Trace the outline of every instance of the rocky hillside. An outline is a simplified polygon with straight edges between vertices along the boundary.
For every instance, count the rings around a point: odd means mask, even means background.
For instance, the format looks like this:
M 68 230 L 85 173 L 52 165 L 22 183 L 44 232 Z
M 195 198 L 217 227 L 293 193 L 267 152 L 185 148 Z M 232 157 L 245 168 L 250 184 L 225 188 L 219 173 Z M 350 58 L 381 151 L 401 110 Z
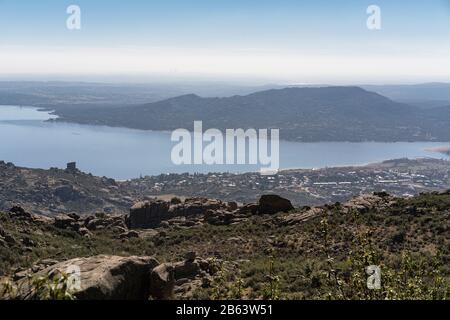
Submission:
M 360 196 L 346 203 L 311 207 L 293 208 L 289 200 L 273 195 L 261 197 L 258 203 L 241 206 L 236 203 L 210 199 L 192 198 L 182 201 L 177 198 L 167 201 L 146 201 L 137 203 L 130 208 L 128 215 L 100 215 L 94 216 L 62 215 L 52 218 L 31 214 L 18 206 L 0 215 L 0 271 L 3 277 L 3 298 L 40 299 L 149 299 L 222 299 L 226 298 L 313 299 L 443 299 L 449 290 L 450 263 L 450 192 L 435 192 L 408 198 L 398 198 L 382 193 Z M 379 265 L 383 271 L 382 290 L 367 290 L 365 269 L 369 265 Z M 78 271 L 79 277 L 74 286 L 69 284 Z
M 60 213 L 78 212 L 89 213 L 95 212 L 124 213 L 138 198 L 137 194 L 128 188 L 124 188 L 114 180 L 104 177 L 97 177 L 74 170 L 63 170 L 54 168 L 49 170 L 37 169 L 32 169 L 17 167 L 13 164 L 0 161 L 0 210 L 6 210 L 17 204 L 19 204 L 31 212 L 46 215 L 52 215 Z

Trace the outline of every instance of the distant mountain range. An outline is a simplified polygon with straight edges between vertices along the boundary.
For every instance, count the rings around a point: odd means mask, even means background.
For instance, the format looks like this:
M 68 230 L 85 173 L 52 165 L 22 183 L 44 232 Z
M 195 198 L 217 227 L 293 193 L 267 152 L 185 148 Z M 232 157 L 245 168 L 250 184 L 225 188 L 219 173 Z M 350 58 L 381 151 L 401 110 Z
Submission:
M 176 81 L 169 83 L 151 83 L 147 84 L 117 83 L 76 82 L 54 81 L 45 82 L 33 81 L 0 81 L 0 105 L 56 105 L 60 107 L 67 105 L 77 105 L 90 104 L 99 106 L 104 105 L 127 105 L 140 104 L 159 101 L 165 99 L 185 94 L 194 93 L 204 96 L 214 97 L 217 96 L 228 96 L 236 94 L 248 94 L 254 92 L 279 87 L 276 85 L 255 86 L 234 84 L 219 82 L 210 82 L 192 81 L 186 82 Z
M 393 101 L 379 94 L 356 87 L 292 87 L 281 89 L 272 89 L 241 96 L 235 96 L 220 98 L 206 98 L 193 94 L 184 95 L 146 104 L 130 106 L 117 106 L 109 108 L 92 106 L 81 108 L 77 106 L 57 108 L 56 112 L 60 117 L 59 121 L 66 121 L 89 124 L 96 124 L 150 130 L 172 130 L 178 128 L 192 129 L 194 120 L 202 120 L 205 128 L 217 128 L 223 130 L 229 128 L 279 128 L 282 139 L 297 141 L 450 141 L 450 107 L 423 108 Z
M 422 108 L 431 108 L 441 106 L 450 106 L 450 83 L 422 83 L 424 84 L 404 85 L 365 85 L 361 87 L 367 90 L 376 92 L 396 101 L 418 106 Z

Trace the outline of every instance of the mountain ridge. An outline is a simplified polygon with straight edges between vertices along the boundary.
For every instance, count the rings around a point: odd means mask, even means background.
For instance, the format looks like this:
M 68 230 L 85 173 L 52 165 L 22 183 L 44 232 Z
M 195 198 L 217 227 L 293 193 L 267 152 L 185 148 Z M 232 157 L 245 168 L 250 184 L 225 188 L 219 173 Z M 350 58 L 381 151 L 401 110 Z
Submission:
M 59 121 L 63 121 L 133 128 L 147 130 L 172 130 L 180 128 L 192 129 L 194 121 L 202 120 L 205 128 L 217 128 L 223 130 L 230 128 L 280 128 L 280 138 L 285 140 L 310 142 L 319 141 L 390 141 L 450 141 L 450 114 L 444 108 L 438 109 L 438 116 L 433 116 L 434 109 L 424 110 L 419 107 L 397 102 L 379 94 L 356 86 L 343 87 L 331 86 L 327 87 L 270 89 L 245 95 L 236 95 L 228 97 L 201 97 L 195 94 L 183 95 L 151 103 L 123 107 L 107 108 L 84 108 L 81 113 L 76 107 L 56 110 L 56 114 L 60 116 Z

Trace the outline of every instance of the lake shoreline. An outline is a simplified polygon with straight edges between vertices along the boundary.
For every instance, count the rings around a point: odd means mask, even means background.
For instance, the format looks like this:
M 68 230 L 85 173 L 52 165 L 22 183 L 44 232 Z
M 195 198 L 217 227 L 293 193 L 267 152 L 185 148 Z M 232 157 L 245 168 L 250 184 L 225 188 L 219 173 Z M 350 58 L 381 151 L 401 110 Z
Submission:
M 191 173 L 228 172 L 235 173 L 258 172 L 262 165 L 175 165 L 171 160 L 171 151 L 175 143 L 170 140 L 170 132 L 153 131 L 96 125 L 90 125 L 56 121 L 44 121 L 48 118 L 45 113 L 34 107 L 21 107 L 11 106 L 7 109 L 0 107 L 0 134 L 8 137 L 0 148 L 0 157 L 6 161 L 15 163 L 21 166 L 36 168 L 64 167 L 67 162 L 76 161 L 81 170 L 101 176 L 108 176 L 119 180 L 135 178 L 140 176 L 190 172 Z M 303 169 L 315 169 L 337 167 L 359 166 L 383 161 L 389 159 L 408 158 L 412 159 L 424 157 L 449 159 L 445 154 L 440 158 L 438 153 L 426 151 L 432 148 L 442 148 L 448 143 L 442 142 L 316 142 L 295 142 L 280 140 L 280 170 Z M 9 121 L 1 122 L 1 118 Z
M 50 116 L 55 116 L 55 118 L 44 119 L 47 122 L 53 122 L 94 126 L 113 128 L 131 129 L 146 132 L 153 132 L 170 133 L 175 130 L 180 128 L 175 128 L 172 130 L 161 130 L 137 128 L 135 127 L 110 124 L 97 123 L 94 121 L 83 121 L 72 119 L 68 119 L 64 118 L 59 114 L 57 109 L 53 108 L 34 106 L 18 106 L 21 108 L 25 108 L 34 109 L 39 112 L 46 113 Z M 450 137 L 448 141 L 442 140 L 437 141 L 430 139 L 393 140 L 364 140 L 360 139 L 348 140 L 313 140 L 291 139 L 285 139 L 283 138 L 279 141 L 298 143 L 334 143 L 332 142 L 341 143 L 413 143 L 420 142 L 441 143 L 446 144 L 450 143 Z M 192 133 L 194 132 L 187 127 L 185 129 Z M 14 106 L 12 105 L 0 105 L 0 107 L 7 106 Z M 241 128 L 245 130 L 249 128 Z

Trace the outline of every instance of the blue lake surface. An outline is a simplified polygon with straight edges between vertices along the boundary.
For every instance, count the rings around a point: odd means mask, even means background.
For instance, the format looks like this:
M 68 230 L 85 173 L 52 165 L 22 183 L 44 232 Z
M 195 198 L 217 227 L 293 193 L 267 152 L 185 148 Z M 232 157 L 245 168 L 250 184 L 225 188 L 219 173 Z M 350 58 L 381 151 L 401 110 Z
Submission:
M 239 172 L 258 171 L 261 166 L 257 165 L 174 165 L 171 160 L 171 150 L 176 143 L 171 141 L 171 135 L 167 132 L 146 131 L 123 128 L 117 128 L 44 121 L 53 117 L 47 112 L 41 112 L 34 108 L 11 106 L 0 106 L 0 160 L 31 168 L 46 168 L 55 167 L 64 168 L 67 162 L 76 161 L 80 169 L 95 175 L 123 179 L 135 178 L 141 175 L 155 175 L 163 173 L 202 172 Z M 304 143 L 280 141 L 280 168 L 317 168 L 350 165 L 361 165 L 390 159 L 407 157 L 412 158 L 423 157 L 450 158 L 442 154 L 426 151 L 426 149 L 450 145 L 450 143 L 403 142 L 391 143 L 364 142 L 360 143 L 337 142 Z

